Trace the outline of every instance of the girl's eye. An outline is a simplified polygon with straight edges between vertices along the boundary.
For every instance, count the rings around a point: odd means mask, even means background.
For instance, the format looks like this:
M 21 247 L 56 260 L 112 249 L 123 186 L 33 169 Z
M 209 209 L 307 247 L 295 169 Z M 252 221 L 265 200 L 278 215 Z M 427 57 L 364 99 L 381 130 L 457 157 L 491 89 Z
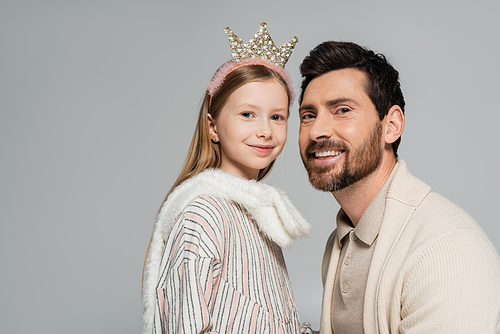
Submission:
M 242 115 L 242 116 L 246 118 L 249 118 L 253 115 L 249 112 L 244 112 L 240 114 Z
M 286 118 L 281 115 L 274 115 L 270 117 L 272 118 L 271 119 L 274 121 L 280 121 L 285 119 Z

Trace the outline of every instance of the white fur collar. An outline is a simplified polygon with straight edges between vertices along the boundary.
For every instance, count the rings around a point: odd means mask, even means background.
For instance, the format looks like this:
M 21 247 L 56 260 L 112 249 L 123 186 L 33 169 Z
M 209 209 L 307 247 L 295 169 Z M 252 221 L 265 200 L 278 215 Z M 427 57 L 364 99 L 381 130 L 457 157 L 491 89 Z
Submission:
M 256 181 L 250 181 L 218 170 L 210 169 L 198 174 L 190 180 L 186 181 L 174 190 L 161 209 L 158 219 L 163 228 L 163 235 L 168 235 L 176 219 L 182 212 L 187 205 L 200 195 L 208 195 L 236 202 L 240 204 L 247 209 L 251 216 L 255 219 L 260 230 L 281 247 L 289 247 L 295 238 L 307 235 L 310 228 L 303 217 L 284 193 L 269 185 Z
M 213 169 L 202 171 L 192 178 L 184 182 L 173 191 L 161 208 L 153 233 L 149 255 L 146 263 L 143 294 L 145 308 L 143 317 L 145 324 L 144 333 L 150 333 L 154 315 L 155 297 L 155 292 L 164 244 L 177 218 L 188 204 L 201 195 L 207 195 L 236 202 L 242 205 L 254 219 L 259 229 L 268 237 L 281 247 L 290 247 L 295 238 L 307 236 L 310 230 L 310 226 L 284 193 L 276 188 L 257 181 L 251 181 Z

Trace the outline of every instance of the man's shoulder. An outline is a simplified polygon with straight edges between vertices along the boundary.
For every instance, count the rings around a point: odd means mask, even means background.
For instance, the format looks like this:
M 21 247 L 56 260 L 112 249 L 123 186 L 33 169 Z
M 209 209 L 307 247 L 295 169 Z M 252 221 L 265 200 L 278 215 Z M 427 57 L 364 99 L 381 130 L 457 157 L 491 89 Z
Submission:
M 434 229 L 470 229 L 475 230 L 479 229 L 479 225 L 477 223 L 466 211 L 450 200 L 439 194 L 431 190 L 428 195 L 423 200 L 416 208 L 412 219 L 421 221 L 421 224 L 425 224 L 429 225 Z
M 387 199 L 392 199 L 406 206 L 413 207 L 414 211 L 410 220 L 416 219 L 433 226 L 437 221 L 442 225 L 448 225 L 458 227 L 477 226 L 476 222 L 467 212 L 451 201 L 443 196 L 431 190 L 431 187 L 410 173 L 404 161 L 399 159 L 399 165 L 388 192 Z
M 497 258 L 495 261 L 498 267 L 498 256 L 493 245 L 478 223 L 464 210 L 454 203 L 436 192 L 431 191 L 416 209 L 406 225 L 400 240 L 410 244 L 414 251 L 417 251 L 438 245 L 445 245 L 456 244 L 458 249 L 460 244 L 464 247 L 463 241 L 466 240 L 470 248 L 482 249 L 483 254 L 487 254 Z
M 404 225 L 402 233 L 408 238 L 407 241 L 412 240 L 413 246 L 428 244 L 443 237 L 450 238 L 464 233 L 477 242 L 483 242 L 489 240 L 479 225 L 466 211 L 450 200 L 443 196 L 431 190 L 431 187 L 410 173 L 404 161 L 399 160 L 399 168 L 391 186 L 393 187 L 392 198 L 388 193 L 388 199 L 393 199 L 402 204 L 410 208 L 412 212 L 406 224 Z M 394 207 L 394 209 L 403 209 L 399 205 Z
M 411 264 L 417 261 L 431 265 L 452 266 L 458 262 L 465 263 L 476 263 L 480 261 L 482 270 L 486 270 L 492 277 L 500 273 L 500 259 L 494 246 L 480 226 L 466 211 L 448 199 L 431 190 L 422 201 L 414 210 L 395 241 L 394 248 L 392 255 L 407 264 L 407 269 L 413 268 Z

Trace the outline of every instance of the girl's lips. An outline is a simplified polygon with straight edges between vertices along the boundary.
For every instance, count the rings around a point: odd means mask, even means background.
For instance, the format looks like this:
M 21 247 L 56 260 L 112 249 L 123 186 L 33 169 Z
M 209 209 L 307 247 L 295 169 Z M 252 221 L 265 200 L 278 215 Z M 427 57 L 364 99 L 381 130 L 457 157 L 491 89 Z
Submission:
M 264 153 L 269 153 L 275 147 L 271 145 L 250 145 L 248 146 L 254 149 L 259 152 Z

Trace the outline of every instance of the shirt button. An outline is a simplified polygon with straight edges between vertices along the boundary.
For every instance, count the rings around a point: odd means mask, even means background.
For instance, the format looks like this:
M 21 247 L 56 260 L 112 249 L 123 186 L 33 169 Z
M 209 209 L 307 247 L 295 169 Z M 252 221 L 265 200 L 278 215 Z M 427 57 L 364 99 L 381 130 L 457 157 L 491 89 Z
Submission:
M 342 286 L 341 290 L 343 293 L 347 293 L 349 291 L 349 287 L 347 283 L 344 283 Z
M 352 240 L 357 241 L 358 239 L 358 237 L 353 233 L 350 235 L 352 236 Z
M 344 262 L 345 265 L 349 265 L 350 264 L 352 259 L 351 255 L 349 255 L 345 257 Z

